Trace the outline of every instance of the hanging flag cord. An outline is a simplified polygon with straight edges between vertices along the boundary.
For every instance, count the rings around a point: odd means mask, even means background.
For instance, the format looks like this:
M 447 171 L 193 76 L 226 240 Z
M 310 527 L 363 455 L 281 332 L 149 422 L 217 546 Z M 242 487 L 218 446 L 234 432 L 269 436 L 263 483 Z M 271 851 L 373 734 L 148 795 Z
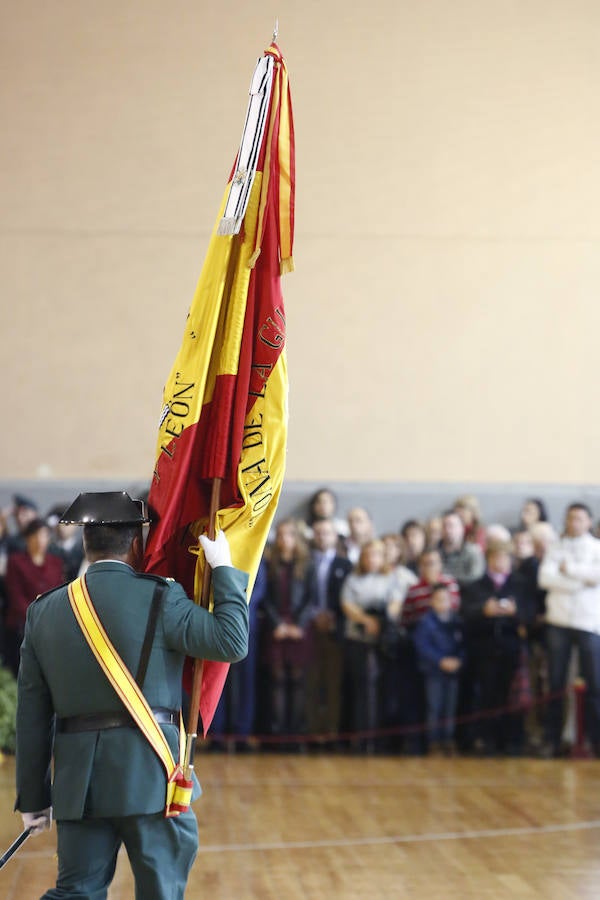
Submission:
M 198 727 L 200 698 L 203 672 L 203 659 L 196 659 L 194 663 L 192 684 L 186 733 L 186 741 L 184 761 L 184 777 L 191 782 L 194 766 L 194 753 Z M 207 528 L 207 535 L 210 540 L 214 540 L 216 535 L 215 523 L 220 501 L 221 478 L 214 478 L 212 482 L 211 496 Z M 200 604 L 203 608 L 208 609 L 210 601 L 211 575 L 211 567 L 205 563 L 201 593 Z

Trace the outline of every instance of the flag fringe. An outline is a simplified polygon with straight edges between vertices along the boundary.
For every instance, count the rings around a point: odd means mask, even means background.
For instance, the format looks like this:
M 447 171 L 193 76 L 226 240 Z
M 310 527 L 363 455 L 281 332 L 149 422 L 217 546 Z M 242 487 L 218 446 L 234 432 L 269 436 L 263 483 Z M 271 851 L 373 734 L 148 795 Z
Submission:
M 293 272 L 295 268 L 294 263 L 293 257 L 292 256 L 280 260 L 280 272 L 281 276 Z
M 251 256 L 248 261 L 248 268 L 254 268 L 255 265 L 261 252 L 261 248 L 259 247 Z
M 221 236 L 233 235 L 238 233 L 241 221 L 234 217 L 223 217 L 221 220 L 217 229 L 217 234 Z

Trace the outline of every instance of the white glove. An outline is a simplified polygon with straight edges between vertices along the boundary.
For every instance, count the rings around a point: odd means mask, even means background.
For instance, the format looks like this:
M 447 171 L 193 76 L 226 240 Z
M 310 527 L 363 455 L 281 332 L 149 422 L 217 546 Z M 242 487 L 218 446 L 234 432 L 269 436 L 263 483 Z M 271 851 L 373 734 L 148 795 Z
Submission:
M 22 813 L 22 817 L 24 829 L 31 829 L 31 835 L 41 834 L 45 829 L 50 829 L 52 822 L 52 806 L 43 810 L 36 812 L 26 812 Z
M 228 541 L 223 530 L 221 530 L 214 541 L 203 535 L 199 535 L 199 540 L 204 551 L 206 560 L 212 569 L 222 566 L 232 566 L 230 550 Z

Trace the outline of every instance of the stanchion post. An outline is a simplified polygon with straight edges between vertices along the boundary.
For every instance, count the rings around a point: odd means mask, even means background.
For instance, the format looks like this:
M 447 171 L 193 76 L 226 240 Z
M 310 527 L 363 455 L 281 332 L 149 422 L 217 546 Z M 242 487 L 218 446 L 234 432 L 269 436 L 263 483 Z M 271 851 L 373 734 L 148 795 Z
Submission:
M 571 750 L 570 757 L 573 759 L 589 759 L 591 754 L 585 743 L 584 732 L 585 734 L 585 705 L 586 683 L 582 678 L 577 678 L 573 684 L 573 690 L 575 706 L 575 742 Z

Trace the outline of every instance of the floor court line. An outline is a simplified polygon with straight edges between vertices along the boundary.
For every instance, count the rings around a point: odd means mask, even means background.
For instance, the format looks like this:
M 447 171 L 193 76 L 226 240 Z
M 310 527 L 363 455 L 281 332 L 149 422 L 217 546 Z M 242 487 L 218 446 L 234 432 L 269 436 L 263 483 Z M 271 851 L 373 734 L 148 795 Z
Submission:
M 319 780 L 313 781 L 284 779 L 215 780 L 199 776 L 203 788 L 230 788 L 271 787 L 320 789 L 325 788 L 342 788 L 355 789 L 419 787 L 452 788 L 518 788 L 546 786 L 550 783 L 562 784 L 565 778 L 557 776 L 553 783 L 544 778 L 517 779 L 510 777 L 499 779 L 438 778 L 418 779 L 408 777 L 404 779 L 352 780 Z
M 204 845 L 200 844 L 198 854 L 269 851 L 305 849 L 322 849 L 340 847 L 371 846 L 399 844 L 414 844 L 430 842 L 447 841 L 473 840 L 503 837 L 515 837 L 587 831 L 600 829 L 600 819 L 581 822 L 522 827 L 426 833 L 416 834 L 334 839 L 299 841 L 287 841 Z M 40 858 L 49 858 L 55 855 L 54 851 L 24 851 L 20 856 L 21 860 Z
M 250 851 L 306 849 L 314 849 L 334 847 L 370 846 L 458 840 L 466 840 L 521 836 L 595 830 L 600 828 L 600 819 L 583 822 L 524 827 L 474 830 L 386 836 L 308 841 L 274 842 L 200 846 L 199 853 L 239 852 Z

